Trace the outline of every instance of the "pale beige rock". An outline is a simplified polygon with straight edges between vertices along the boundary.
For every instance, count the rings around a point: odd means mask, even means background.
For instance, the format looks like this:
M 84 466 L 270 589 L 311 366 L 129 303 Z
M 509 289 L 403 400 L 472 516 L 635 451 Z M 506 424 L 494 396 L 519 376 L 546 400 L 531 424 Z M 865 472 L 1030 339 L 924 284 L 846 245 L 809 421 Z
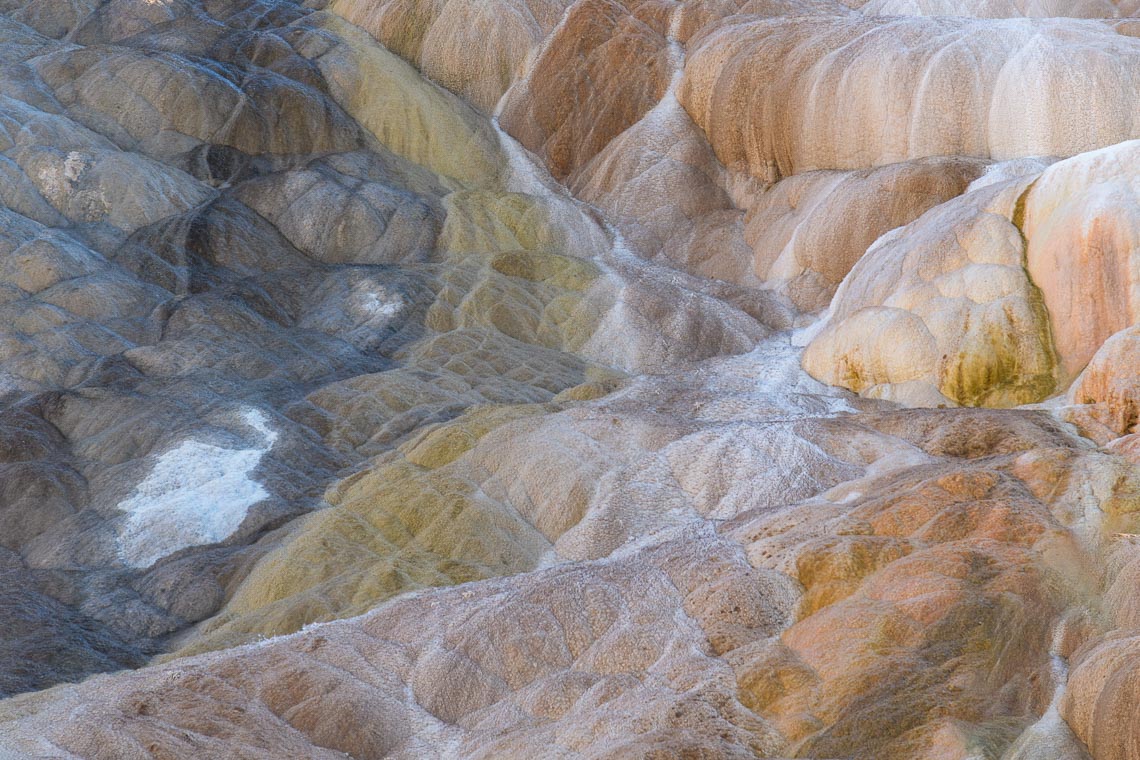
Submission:
M 1075 20 L 976 20 L 945 18 L 811 18 L 759 20 L 736 16 L 693 39 L 678 98 L 706 134 L 722 163 L 730 169 L 769 179 L 819 169 L 858 169 L 929 156 L 961 155 L 1000 159 L 1037 155 L 1069 156 L 1140 135 L 1140 111 L 1130 92 L 1140 73 L 1140 45 L 1100 23 Z M 1100 115 L 1094 123 L 1085 118 L 1091 110 Z
M 1041 17 L 1114 18 L 1133 15 L 1139 7 L 1134 0 L 870 0 L 860 6 L 860 11 L 869 16 L 963 16 L 985 18 Z
M 677 39 L 686 43 L 695 36 L 726 17 L 737 14 L 764 17 L 789 17 L 810 15 L 839 16 L 850 13 L 850 9 L 858 6 L 862 0 L 848 0 L 844 3 L 837 0 L 687 0 L 678 9 L 674 24 Z
M 1025 270 L 1025 243 L 1014 221 L 1029 181 L 1013 180 L 983 187 L 933 209 L 921 218 L 880 238 L 857 264 L 837 292 L 823 327 L 804 352 L 803 365 L 816 378 L 866 394 L 924 406 L 947 404 L 1010 406 L 1042 400 L 1054 390 L 1057 371 L 1048 312 Z
M 1140 743 L 1136 729 L 1137 669 L 1140 664 L 1138 657 L 1140 642 L 1136 636 L 1122 633 L 1078 656 L 1063 703 L 1063 716 L 1096 760 L 1123 760 L 1140 752 Z
M 1049 167 L 1034 184 L 1025 202 L 1024 229 L 1028 241 L 1027 270 L 1042 294 L 1051 317 L 1054 339 L 1061 365 L 1061 375 L 1066 383 L 1075 378 L 1109 337 L 1140 320 L 1140 225 L 1137 221 L 1137 180 L 1133 168 L 1140 160 L 1140 142 L 1130 142 L 1078 156 Z
M 416 757 L 450 746 L 463 756 L 572 756 L 593 747 L 612 758 L 655 751 L 668 755 L 700 753 L 724 757 L 772 756 L 781 744 L 777 734 L 736 700 L 733 672 L 709 647 L 709 635 L 729 649 L 773 633 L 787 615 L 786 597 L 748 595 L 757 583 L 779 585 L 775 574 L 751 569 L 732 545 L 705 532 L 660 545 L 644 558 L 569 568 L 399 600 L 355 621 L 318 628 L 277 642 L 182 661 L 125 676 L 111 676 L 0 707 L 0 729 L 13 749 L 35 752 L 50 745 L 84 757 L 121 757 L 141 746 L 178 755 L 191 750 L 193 735 L 208 734 L 196 751 L 207 756 L 271 757 L 286 753 L 317 757 L 338 755 Z M 734 597 L 768 606 L 748 621 L 730 612 Z M 55 710 L 87 715 L 85 731 L 71 731 Z M 98 706 L 88 702 L 91 689 L 104 695 Z M 631 737 L 631 725 L 643 738 Z
M 747 212 L 745 236 L 753 251 L 755 276 L 767 286 L 786 294 L 798 309 L 811 312 L 826 308 L 840 283 L 872 243 L 883 234 L 912 221 L 928 210 L 962 193 L 982 172 L 984 163 L 960 159 L 927 159 L 853 173 L 826 172 L 810 173 L 785 179 L 755 200 Z
M 642 119 L 613 140 L 575 175 L 570 186 L 576 195 L 622 221 L 622 230 L 629 245 L 639 256 L 697 275 L 744 285 L 757 285 L 751 266 L 753 253 L 744 239 L 743 214 L 723 187 L 722 168 L 703 136 L 670 92 Z
M 486 113 L 492 113 L 503 94 L 524 73 L 532 55 L 556 26 L 571 3 L 567 0 L 496 0 L 480 2 L 473 0 L 411 0 L 368 2 L 357 0 L 337 0 L 330 8 L 351 22 L 365 29 L 391 50 L 414 64 L 429 78 L 461 96 Z
M 1140 328 L 1132 327 L 1113 336 L 1099 349 L 1093 359 L 1073 384 L 1068 395 L 1071 403 L 1091 406 L 1090 415 L 1119 438 L 1135 432 L 1140 415 Z
M 969 404 L 1027 403 L 1041 400 L 1054 388 L 1048 377 L 1054 376 L 1058 388 L 1067 388 L 1107 338 L 1136 321 L 1135 192 L 1128 167 L 1137 160 L 1138 143 L 1128 142 L 1054 163 L 1031 181 L 980 179 L 975 191 L 932 211 L 921 220 L 878 241 L 835 298 L 827 326 L 805 355 L 805 366 L 817 376 L 864 392 L 883 383 L 894 385 L 922 378 L 955 402 Z M 909 317 L 893 316 L 891 325 L 906 322 L 907 347 L 894 370 L 873 357 L 886 350 L 865 316 L 856 317 L 860 308 L 891 306 L 913 312 L 914 297 L 926 299 L 924 323 L 932 334 L 927 339 Z M 1008 298 L 1010 307 L 988 312 L 977 310 L 965 322 L 946 313 L 945 304 L 966 286 L 973 311 L 988 302 Z M 955 279 L 920 297 L 906 283 L 919 269 Z M 892 262 L 892 250 L 927 251 L 901 265 Z M 946 259 L 946 248 L 968 251 L 957 265 Z M 1128 430 L 1105 418 L 1104 423 L 1121 435 Z M 1094 401 L 1108 401 L 1104 391 L 1091 391 Z M 922 242 L 922 229 L 932 230 L 931 243 Z M 1010 395 L 996 389 L 1008 385 Z M 953 334 L 954 347 L 944 340 Z
M 1140 518 L 1133 379 L 1133 144 L 1055 159 L 1132 135 L 1137 46 L 1135 22 L 873 16 L 938 11 L 938 1 L 722 0 L 337 0 L 324 12 L 285 0 L 0 0 L 0 632 L 0 753 L 82 757 L 786 757 L 1047 760 L 1130 757 Z M 955 13 L 1092 13 L 1093 2 L 946 2 Z M 1064 407 L 1042 410 L 897 408 L 1036 402 L 1090 364 Z

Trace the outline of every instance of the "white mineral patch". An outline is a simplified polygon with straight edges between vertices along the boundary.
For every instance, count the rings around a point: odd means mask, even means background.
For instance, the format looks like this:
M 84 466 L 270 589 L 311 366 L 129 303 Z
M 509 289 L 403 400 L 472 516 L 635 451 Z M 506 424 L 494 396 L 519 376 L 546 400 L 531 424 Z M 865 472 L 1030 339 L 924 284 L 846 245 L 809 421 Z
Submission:
M 128 516 L 119 539 L 119 554 L 129 566 L 140 568 L 147 567 L 162 558 L 184 548 L 223 541 L 237 530 L 251 506 L 268 497 L 270 493 L 250 476 L 278 437 L 260 410 L 248 409 L 243 416 L 245 423 L 258 432 L 261 439 L 261 446 L 245 449 L 230 449 L 194 440 L 187 440 L 161 455 L 150 473 L 136 488 L 133 494 L 117 506 Z
M 89 162 L 82 153 L 72 151 L 61 161 L 49 161 L 44 163 L 39 171 L 37 186 L 43 197 L 58 208 L 64 207 L 66 195 L 72 188 L 72 184 L 77 182 Z
M 386 289 L 383 284 L 372 281 L 363 281 L 354 285 L 349 302 L 360 317 L 370 322 L 378 320 L 385 322 L 396 316 L 403 310 L 405 303 L 399 294 Z
M 368 294 L 361 300 L 361 307 L 369 316 L 385 318 L 397 315 L 401 310 L 403 305 L 401 299 L 386 300 L 375 294 Z

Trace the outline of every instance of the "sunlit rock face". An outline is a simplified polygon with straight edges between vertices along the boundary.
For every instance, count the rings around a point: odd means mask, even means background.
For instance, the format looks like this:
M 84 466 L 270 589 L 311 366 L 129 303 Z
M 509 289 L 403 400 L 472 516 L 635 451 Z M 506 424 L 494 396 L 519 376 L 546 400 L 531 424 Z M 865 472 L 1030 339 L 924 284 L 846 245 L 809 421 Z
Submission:
M 1048 312 L 1039 291 L 1026 270 L 1025 240 L 1013 219 L 1030 181 L 1023 178 L 988 184 L 931 210 L 915 222 L 885 234 L 869 247 L 837 292 L 821 332 L 812 341 L 804 355 L 804 367 L 816 377 L 870 396 L 895 399 L 911 405 L 961 404 L 1010 406 L 1042 400 L 1054 390 L 1056 365 Z
M 1009 18 L 1024 17 L 1041 18 L 1062 17 L 1111 19 L 1132 16 L 1138 7 L 1134 0 L 869 0 L 858 7 L 866 15 L 889 16 L 893 15 L 938 16 L 958 16 L 988 18 Z
M 1070 155 L 1138 136 L 1140 125 L 1130 91 L 1140 63 L 1140 48 L 1133 37 L 1121 36 L 1104 23 L 1070 20 L 1021 20 L 982 21 L 957 18 L 818 18 L 753 20 L 745 16 L 730 19 L 690 43 L 692 51 L 681 89 L 681 101 L 706 132 L 723 163 L 730 168 L 787 175 L 812 170 L 877 166 L 913 158 L 957 154 L 1002 159 L 1034 155 Z M 1090 107 L 1101 115 L 1090 123 L 1085 118 Z
M 921 218 L 878 239 L 857 264 L 834 299 L 824 328 L 805 353 L 805 368 L 820 379 L 882 397 L 910 394 L 909 384 L 920 383 L 929 399 L 931 389 L 953 402 L 970 405 L 1010 405 L 1035 402 L 1069 386 L 1106 340 L 1135 321 L 1138 310 L 1134 220 L 1135 193 L 1128 167 L 1136 164 L 1140 143 L 1131 141 L 1059 161 L 1036 173 L 1030 163 L 1016 163 L 1009 171 L 1022 177 L 1003 179 L 1002 164 L 994 166 L 994 182 L 983 176 L 969 193 L 928 211 Z
M 0 11 L 0 757 L 794 758 L 1126 760 L 1138 756 L 1140 524 L 1140 187 L 1140 35 L 1129 0 L 352 0 L 299 4 L 290 0 L 9 0 Z

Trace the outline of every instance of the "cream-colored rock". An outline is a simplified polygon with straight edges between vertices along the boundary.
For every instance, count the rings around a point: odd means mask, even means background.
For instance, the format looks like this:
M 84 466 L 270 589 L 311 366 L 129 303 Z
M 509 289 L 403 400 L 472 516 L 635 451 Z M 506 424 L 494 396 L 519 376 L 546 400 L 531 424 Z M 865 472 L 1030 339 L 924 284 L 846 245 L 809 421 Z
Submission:
M 1074 157 L 1051 166 L 1037 179 L 1024 203 L 1024 231 L 1028 239 L 1027 268 L 1050 313 L 1062 377 L 1066 383 L 1077 377 L 1107 338 L 1140 321 L 1140 220 L 1137 194 L 1140 189 L 1134 168 L 1140 164 L 1140 142 L 1133 141 Z
M 803 365 L 814 377 L 871 396 L 929 405 L 941 395 L 951 402 L 966 405 L 1012 406 L 1042 400 L 1054 390 L 1056 367 L 1049 316 L 1036 289 L 1025 270 L 1025 243 L 1014 220 L 1029 181 L 1014 180 L 985 186 L 931 210 L 911 224 L 883 235 L 864 255 L 837 292 L 823 327 L 804 353 Z
M 745 236 L 753 251 L 755 276 L 768 287 L 786 294 L 798 309 L 811 312 L 826 308 L 840 283 L 872 243 L 883 234 L 912 221 L 928 210 L 962 193 L 983 172 L 983 162 L 958 159 L 927 159 L 858 172 L 814 172 L 785 179 L 760 196 L 747 210 Z
M 743 214 L 723 187 L 722 169 L 708 143 L 670 91 L 645 117 L 617 137 L 579 171 L 569 186 L 578 197 L 605 210 L 612 218 L 619 220 L 627 243 L 639 256 L 700 276 L 741 284 L 758 285 L 751 269 L 752 252 L 744 239 Z
M 805 366 L 817 376 L 865 392 L 874 386 L 918 379 L 878 365 L 873 357 L 886 349 L 864 318 L 858 323 L 852 321 L 860 308 L 897 305 L 913 313 L 914 297 L 925 299 L 923 320 L 939 343 L 937 350 L 906 348 L 913 361 L 897 360 L 958 404 L 1007 404 L 1040 401 L 1053 389 L 1050 375 L 1061 389 L 1069 386 L 1105 341 L 1140 318 L 1137 284 L 1136 191 L 1129 168 L 1140 158 L 1140 143 L 1127 142 L 1051 164 L 1033 181 L 980 179 L 971 193 L 931 211 L 921 220 L 878 241 L 835 297 L 828 324 L 805 355 Z M 937 273 L 944 285 L 921 296 L 906 283 L 919 271 Z M 946 306 L 968 292 L 969 308 L 952 317 Z M 1122 436 L 1127 430 L 1111 413 L 1102 422 Z M 1106 362 L 1119 365 L 1128 352 L 1118 347 Z M 1095 402 L 1108 401 L 1106 389 L 1088 391 Z M 892 256 L 918 256 L 899 265 Z M 959 250 L 956 259 L 946 259 L 946 250 Z M 1104 376 L 1104 363 L 1092 374 Z M 922 231 L 932 232 L 928 243 Z M 954 345 L 944 342 L 952 334 Z
M 1107 641 L 1079 656 L 1072 672 L 1062 707 L 1063 716 L 1096 760 L 1123 760 L 1140 753 L 1140 743 L 1136 728 L 1137 670 L 1140 665 L 1140 643 L 1136 636 L 1124 634 Z
M 454 757 L 1036 759 L 1131 756 L 1132 642 L 1138 623 L 1140 499 L 1133 391 L 1133 144 L 1060 160 L 1047 156 L 1115 142 L 1132 129 L 1137 24 L 1126 20 L 895 18 L 879 0 L 335 0 L 327 12 L 288 0 L 0 0 L 0 755 L 96 758 Z M 1109 332 L 1118 334 L 1089 366 L 1066 407 L 1044 410 L 900 408 L 1035 401 L 1080 371 Z M 1087 12 L 1093 3 L 1012 2 L 989 4 L 992 13 Z
M 784 176 L 817 169 L 858 169 L 929 156 L 961 155 L 1000 159 L 1037 155 L 1069 156 L 1140 135 L 1140 108 L 1130 94 L 1140 74 L 1140 44 L 1098 22 L 1048 19 L 976 20 L 948 18 L 843 18 L 753 19 L 739 15 L 693 39 L 678 99 L 706 133 L 721 162 L 730 169 L 762 177 Z
M 600 401 L 587 407 L 562 409 L 557 403 L 480 407 L 402 444 L 400 457 L 389 450 L 325 494 L 330 507 L 262 542 L 268 552 L 252 566 L 223 611 L 181 640 L 181 654 L 231 646 L 254 638 L 292 632 L 309 623 L 362 613 L 388 597 L 410 590 L 526 571 L 556 558 L 578 561 L 606 558 L 632 541 L 755 510 L 808 498 L 861 475 L 880 461 L 914 451 L 895 439 L 830 421 L 833 410 L 815 400 L 780 407 L 764 392 L 701 393 L 709 402 L 694 420 L 673 419 L 662 412 L 686 401 L 683 395 L 650 411 L 646 399 L 677 392 L 672 382 L 642 383 L 627 388 L 625 402 Z M 334 443 L 353 443 L 361 450 L 378 450 L 427 416 L 471 401 L 458 394 L 441 400 L 409 382 L 408 373 L 388 372 L 316 393 L 311 402 L 354 424 L 328 433 Z M 460 383 L 458 373 L 437 371 L 436 391 Z M 449 363 L 476 363 L 453 347 L 445 353 Z M 470 394 L 496 391 L 489 374 Z M 496 371 L 520 379 L 519 369 L 504 363 Z M 539 396 L 541 379 L 529 380 Z M 498 394 L 511 386 L 501 377 Z M 364 444 L 359 438 L 381 428 Z M 420 375 L 431 363 L 419 360 Z M 458 525 L 467 539 L 455 540 Z
M 181 733 L 211 720 L 211 752 L 242 751 L 257 756 L 318 745 L 358 754 L 412 755 L 449 740 L 473 756 L 533 752 L 538 743 L 568 752 L 606 742 L 620 725 L 619 756 L 647 742 L 672 755 L 699 747 L 718 756 L 735 756 L 738 743 L 763 756 L 796 753 L 916 758 L 981 746 L 999 754 L 1048 702 L 1050 615 L 1064 596 L 1036 561 L 1031 547 L 1064 540 L 1047 508 L 1009 475 L 992 469 L 995 452 L 1062 444 L 1045 429 L 1005 430 L 994 424 L 977 466 L 921 467 L 881 484 L 874 495 L 786 510 L 755 509 L 730 526 L 728 540 L 697 530 L 603 563 L 589 563 L 399 599 L 359 619 L 311 629 L 287 640 L 180 661 L 0 705 L 5 734 L 17 748 L 34 748 L 43 737 L 81 756 L 116 750 L 124 740 L 153 742 L 153 747 L 182 752 Z M 773 569 L 749 569 L 734 541 L 743 542 L 757 566 L 794 561 L 794 573 L 806 592 L 796 623 L 773 639 L 790 620 L 797 587 Z M 329 731 L 327 724 L 379 725 L 359 717 L 367 704 L 402 716 L 403 731 Z M 56 714 L 63 711 L 119 716 L 114 734 L 75 733 Z M 919 417 L 906 413 L 874 423 L 906 432 L 935 454 L 941 444 L 924 437 Z M 669 697 L 683 681 L 709 700 L 696 714 Z M 240 708 L 218 721 L 218 700 Z M 1016 649 L 1003 636 L 1007 629 L 1019 632 Z M 146 720 L 129 713 L 142 699 Z M 932 661 L 946 677 L 925 676 Z M 321 690 L 318 715 L 309 694 Z
M 962 16 L 984 18 L 1040 17 L 1114 18 L 1133 15 L 1139 7 L 1134 0 L 870 0 L 860 7 L 861 12 L 869 16 Z
M 329 9 L 369 32 L 388 48 L 417 66 L 425 76 L 456 93 L 486 113 L 491 113 L 507 89 L 523 75 L 533 53 L 557 25 L 570 4 L 569 0 L 416 0 L 365 2 L 358 0 L 336 0 Z
M 679 7 L 674 23 L 675 36 L 680 41 L 686 43 L 696 35 L 713 26 L 722 19 L 735 14 L 774 18 L 812 15 L 839 16 L 847 14 L 865 0 L 783 0 L 688 0 Z
M 1137 432 L 1136 426 L 1140 418 L 1140 327 L 1131 327 L 1113 336 L 1099 349 L 1093 359 L 1073 384 L 1067 395 L 1072 404 L 1091 405 L 1090 415 L 1118 437 Z
M 271 643 L 188 659 L 131 674 L 110 676 L 0 706 L 0 733 L 12 750 L 36 753 L 51 745 L 82 757 L 113 758 L 142 745 L 154 752 L 266 758 L 283 754 L 330 758 L 335 755 L 417 757 L 447 749 L 468 757 L 539 756 L 571 757 L 595 747 L 614 757 L 654 751 L 671 756 L 693 753 L 730 758 L 776 755 L 783 744 L 773 729 L 737 701 L 733 672 L 709 644 L 711 638 L 725 651 L 773 634 L 787 617 L 789 595 L 778 574 L 752 569 L 732 544 L 706 532 L 687 535 L 657 547 L 643 558 L 563 568 L 398 600 L 354 621 L 323 626 Z M 62 713 L 86 716 L 82 730 Z M 745 615 L 732 611 L 746 601 L 754 606 Z M 97 705 L 89 700 L 95 690 L 102 695 Z

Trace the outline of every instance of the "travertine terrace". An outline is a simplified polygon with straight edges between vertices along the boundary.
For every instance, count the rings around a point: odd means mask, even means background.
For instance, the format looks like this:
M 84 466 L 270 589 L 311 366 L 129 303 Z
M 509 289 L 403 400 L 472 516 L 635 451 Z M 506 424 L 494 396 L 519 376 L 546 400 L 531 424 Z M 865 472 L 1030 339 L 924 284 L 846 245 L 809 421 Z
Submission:
M 0 0 L 0 757 L 100 760 L 320 758 L 986 760 L 1140 760 L 1140 2 L 1102 0 Z

